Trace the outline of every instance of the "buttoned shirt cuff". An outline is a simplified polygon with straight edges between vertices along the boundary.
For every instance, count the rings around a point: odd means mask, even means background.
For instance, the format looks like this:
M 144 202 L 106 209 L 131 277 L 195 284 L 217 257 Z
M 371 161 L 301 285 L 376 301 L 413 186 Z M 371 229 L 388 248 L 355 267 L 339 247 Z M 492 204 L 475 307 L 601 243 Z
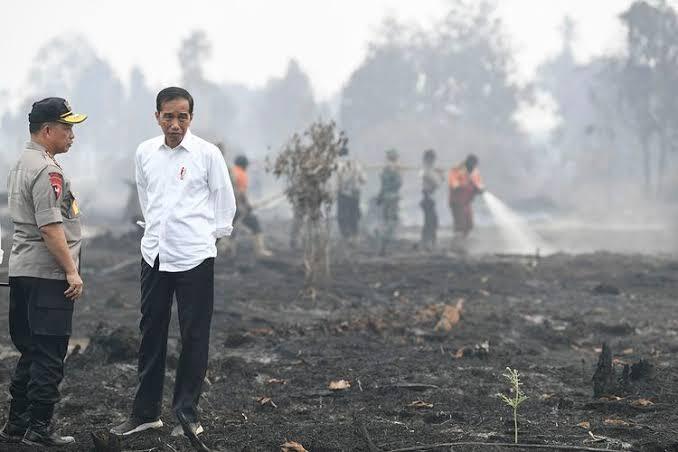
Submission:
M 56 207 L 51 208 L 47 209 L 35 213 L 36 223 L 39 228 L 49 224 L 62 223 L 63 221 L 60 208 Z
M 228 226 L 224 228 L 217 228 L 215 234 L 215 238 L 217 239 L 231 235 L 233 228 L 232 226 Z

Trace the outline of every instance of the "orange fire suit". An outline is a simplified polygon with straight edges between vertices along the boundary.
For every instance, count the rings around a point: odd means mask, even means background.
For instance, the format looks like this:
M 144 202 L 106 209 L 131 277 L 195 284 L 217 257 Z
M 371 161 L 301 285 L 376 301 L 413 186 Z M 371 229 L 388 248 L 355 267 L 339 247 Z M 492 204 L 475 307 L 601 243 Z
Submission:
M 448 176 L 449 196 L 449 204 L 452 212 L 455 232 L 465 236 L 473 229 L 473 219 L 472 202 L 475 196 L 484 189 L 478 169 L 476 168 L 469 174 L 465 164 L 463 163 L 449 170 Z

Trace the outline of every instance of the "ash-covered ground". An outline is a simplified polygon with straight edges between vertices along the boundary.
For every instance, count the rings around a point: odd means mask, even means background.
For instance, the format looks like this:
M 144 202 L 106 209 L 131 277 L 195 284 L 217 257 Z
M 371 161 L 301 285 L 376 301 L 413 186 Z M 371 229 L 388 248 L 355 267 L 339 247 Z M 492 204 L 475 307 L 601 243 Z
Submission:
M 205 444 L 220 451 L 278 451 L 286 441 L 296 441 L 310 451 L 390 451 L 424 444 L 466 442 L 513 442 L 512 410 L 495 395 L 510 388 L 502 376 L 507 366 L 519 370 L 528 399 L 519 409 L 519 442 L 651 451 L 678 450 L 678 378 L 676 374 L 678 339 L 675 306 L 678 289 L 678 260 L 670 255 L 592 253 L 543 257 L 499 256 L 488 252 L 467 257 L 417 252 L 412 241 L 400 240 L 390 255 L 379 258 L 368 246 L 357 252 L 335 254 L 332 282 L 311 297 L 304 291 L 301 255 L 285 246 L 284 227 L 272 245 L 275 257 L 256 261 L 244 235 L 236 258 L 219 256 L 216 266 L 216 296 L 212 332 L 210 366 L 201 405 Z M 127 416 L 136 382 L 139 253 L 137 238 L 131 234 L 116 238 L 108 234 L 87 241 L 84 275 L 87 295 L 76 307 L 73 340 L 57 415 L 60 431 L 75 435 L 78 445 L 67 450 L 95 451 L 92 433 L 100 435 Z M 175 314 L 171 332 L 165 392 L 164 428 L 120 443 L 121 450 L 189 451 L 191 447 L 186 438 L 169 436 L 176 423 L 169 409 L 179 342 Z M 6 389 L 16 359 L 7 328 L 8 290 L 1 291 L 0 302 L 0 384 Z M 612 365 L 603 393 L 594 398 L 594 377 L 603 342 L 610 346 Z M 452 450 L 476 451 L 503 450 L 499 447 L 465 445 Z M 346 380 L 351 386 L 342 390 L 329 390 L 330 382 Z M 457 324 L 453 309 L 462 298 L 465 302 Z M 6 390 L 1 395 L 4 407 L 9 397 Z M 27 450 L 3 445 L 2 450 Z

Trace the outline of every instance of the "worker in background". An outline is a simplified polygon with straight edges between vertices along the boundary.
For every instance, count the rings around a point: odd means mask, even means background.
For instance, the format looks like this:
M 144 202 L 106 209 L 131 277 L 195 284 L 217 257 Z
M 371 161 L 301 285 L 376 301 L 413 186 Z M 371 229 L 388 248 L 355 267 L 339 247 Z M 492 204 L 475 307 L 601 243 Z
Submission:
M 365 174 L 360 163 L 356 160 L 348 157 L 349 151 L 345 145 L 339 153 L 340 157 L 337 166 L 337 218 L 340 231 L 343 239 L 351 246 L 355 246 L 357 242 L 359 221 L 361 216 L 360 207 L 360 201 L 361 187 L 365 184 L 366 180 Z
M 262 231 L 259 220 L 253 211 L 253 208 L 249 201 L 247 193 L 249 181 L 247 170 L 249 162 L 245 155 L 240 155 L 235 158 L 234 163 L 230 170 L 232 179 L 234 183 L 237 209 L 234 221 L 235 223 L 234 232 L 230 240 L 233 240 L 240 224 L 244 225 L 253 234 L 255 254 L 259 257 L 268 257 L 272 256 L 272 252 L 265 247 Z M 236 250 L 233 245 L 231 251 Z
M 437 231 L 439 222 L 435 203 L 434 194 L 441 183 L 443 178 L 441 172 L 434 167 L 436 156 L 436 152 L 432 149 L 427 149 L 423 155 L 423 168 L 421 172 L 422 182 L 422 199 L 420 203 L 423 213 L 424 221 L 421 238 L 421 246 L 426 251 L 434 251 L 437 240 Z
M 479 162 L 475 155 L 471 154 L 462 163 L 450 170 L 448 175 L 449 195 L 449 203 L 452 213 L 454 225 L 454 233 L 453 246 L 456 250 L 463 251 L 463 244 L 473 227 L 473 218 L 472 203 L 476 195 L 481 193 L 485 190 L 477 167 Z
M 401 169 L 398 163 L 399 154 L 397 150 L 393 149 L 386 150 L 387 165 L 383 168 L 381 175 L 381 188 L 376 201 L 380 208 L 379 251 L 379 255 L 385 255 L 388 244 L 393 240 L 399 217 L 399 208 L 400 190 L 402 183 Z

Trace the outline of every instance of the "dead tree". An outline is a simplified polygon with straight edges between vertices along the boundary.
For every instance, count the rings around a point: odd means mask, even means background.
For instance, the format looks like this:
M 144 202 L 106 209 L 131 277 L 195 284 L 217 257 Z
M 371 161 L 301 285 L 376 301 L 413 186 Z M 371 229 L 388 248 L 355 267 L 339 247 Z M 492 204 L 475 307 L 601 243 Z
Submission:
M 319 121 L 314 123 L 302 134 L 295 133 L 286 144 L 276 159 L 273 169 L 274 176 L 285 179 L 285 194 L 292 206 L 297 221 L 301 221 L 304 247 L 305 282 L 308 288 L 314 288 L 328 280 L 330 276 L 329 233 L 329 220 L 334 198 L 330 185 L 330 180 L 336 169 L 336 163 L 340 151 L 346 144 L 347 140 L 343 132 L 338 132 L 334 121 L 326 123 Z

